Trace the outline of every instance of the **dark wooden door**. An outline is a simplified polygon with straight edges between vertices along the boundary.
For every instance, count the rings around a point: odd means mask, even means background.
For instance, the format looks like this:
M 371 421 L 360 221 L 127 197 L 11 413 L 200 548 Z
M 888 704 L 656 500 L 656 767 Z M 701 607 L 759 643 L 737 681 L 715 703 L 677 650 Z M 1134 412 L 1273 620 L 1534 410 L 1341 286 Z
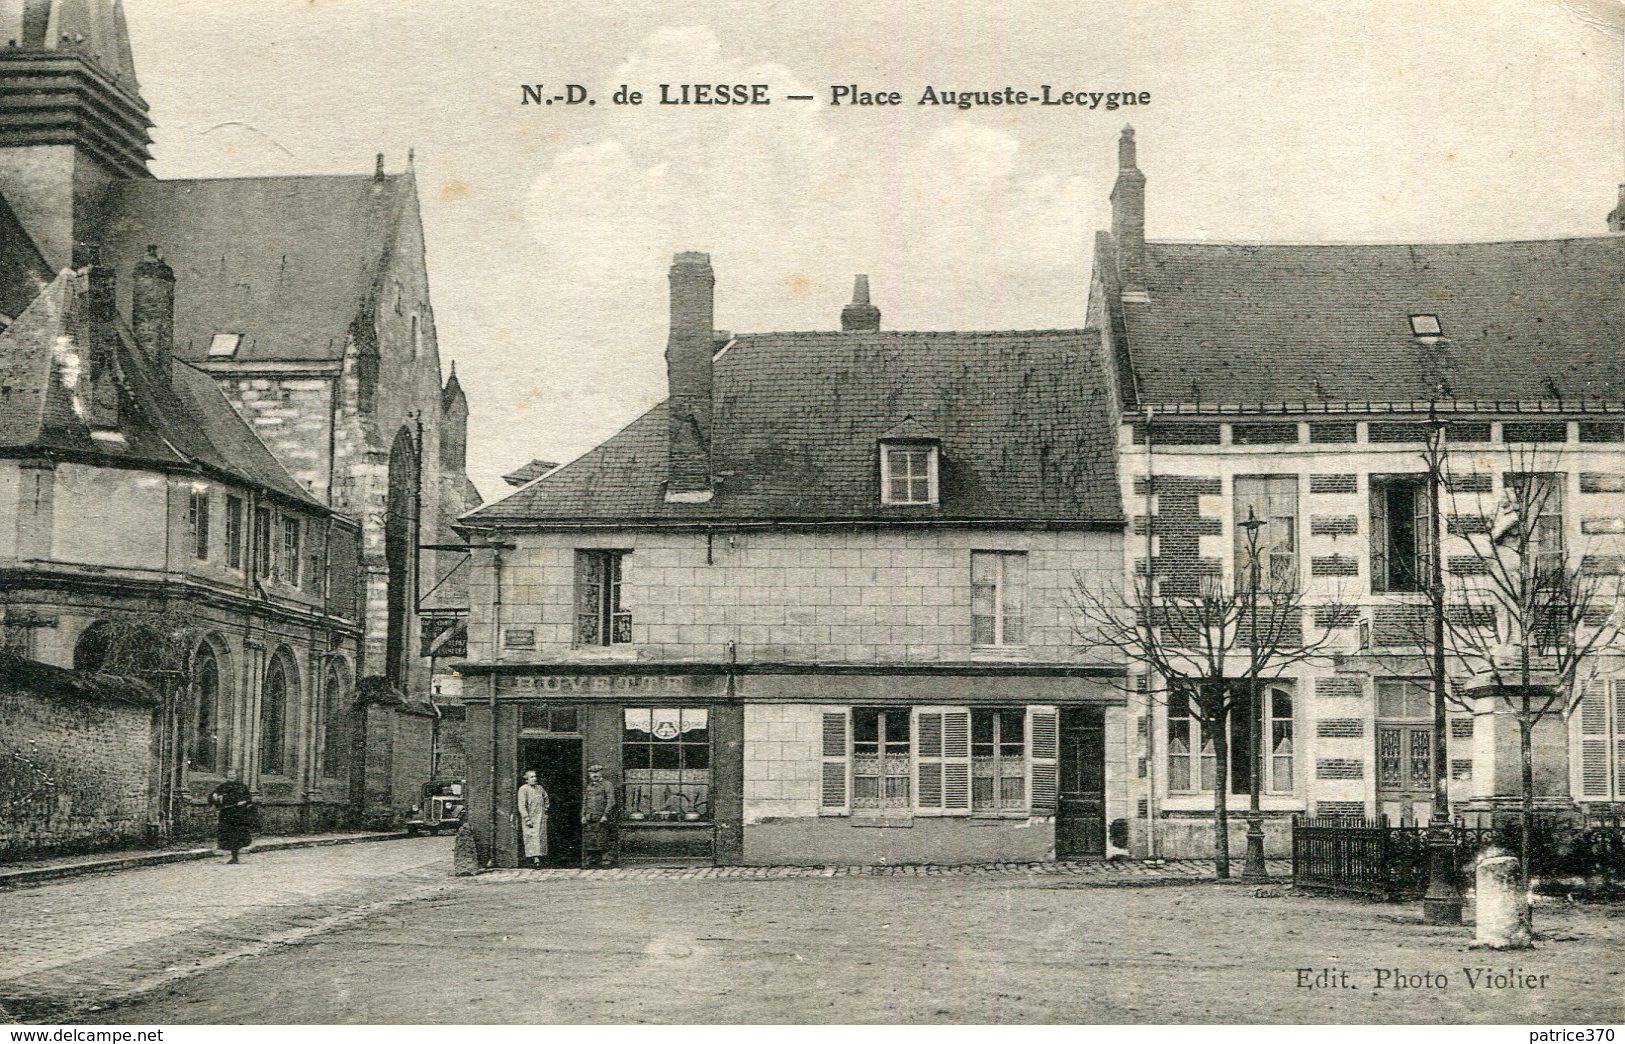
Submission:
M 1093 707 L 1062 708 L 1059 754 L 1059 788 L 1056 827 L 1057 858 L 1064 859 L 1104 856 L 1106 844 L 1104 796 L 1104 742 L 1102 709 Z

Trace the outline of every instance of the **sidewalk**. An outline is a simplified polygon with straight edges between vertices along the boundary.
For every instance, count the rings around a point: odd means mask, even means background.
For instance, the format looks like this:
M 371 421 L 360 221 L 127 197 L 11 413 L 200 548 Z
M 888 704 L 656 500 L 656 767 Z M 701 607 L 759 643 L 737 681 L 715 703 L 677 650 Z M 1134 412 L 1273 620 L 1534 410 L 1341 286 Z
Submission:
M 186 845 L 156 849 L 126 849 L 0 865 L 0 889 L 33 884 L 90 874 L 106 873 L 148 866 L 225 856 L 211 844 L 191 842 Z M 245 854 L 366 842 L 396 840 L 409 836 L 403 832 L 345 832 L 328 834 L 269 836 L 257 840 Z
M 484 870 L 472 879 L 478 883 L 503 883 L 560 880 L 743 880 L 762 881 L 806 878 L 897 877 L 1050 877 L 1075 878 L 1096 886 L 1206 883 L 1215 882 L 1211 860 L 1170 860 L 1157 867 L 1134 861 L 1095 861 L 933 865 L 741 866 L 669 868 L 665 867 L 512 869 Z M 1269 860 L 1266 865 L 1271 885 L 1291 885 L 1291 860 Z M 1259 884 L 1241 881 L 1239 862 L 1233 864 L 1229 884 Z
M 5 926 L 5 946 L 0 947 L 0 1020 L 44 1017 L 102 999 L 144 990 L 248 955 L 295 942 L 445 889 L 449 884 L 450 838 L 421 838 L 385 845 L 331 843 L 357 835 L 270 840 L 270 845 L 290 846 L 298 850 L 259 850 L 234 866 L 219 858 L 147 867 L 127 873 L 85 874 L 32 887 L 0 890 L 0 923 Z

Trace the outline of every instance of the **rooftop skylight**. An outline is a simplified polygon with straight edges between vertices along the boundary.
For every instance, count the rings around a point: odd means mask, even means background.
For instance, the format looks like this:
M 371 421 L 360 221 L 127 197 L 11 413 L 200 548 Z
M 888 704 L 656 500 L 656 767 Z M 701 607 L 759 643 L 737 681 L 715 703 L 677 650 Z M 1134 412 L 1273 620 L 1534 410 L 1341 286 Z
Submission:
M 1409 317 L 1413 335 L 1420 337 L 1437 337 L 1441 335 L 1442 331 L 1438 317 L 1434 314 L 1413 314 Z

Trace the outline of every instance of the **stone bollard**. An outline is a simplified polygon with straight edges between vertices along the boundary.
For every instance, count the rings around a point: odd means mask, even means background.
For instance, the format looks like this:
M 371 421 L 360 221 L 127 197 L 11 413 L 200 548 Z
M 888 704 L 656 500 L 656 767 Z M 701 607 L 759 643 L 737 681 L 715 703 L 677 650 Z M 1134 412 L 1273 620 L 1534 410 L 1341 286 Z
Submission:
M 1480 857 L 1476 865 L 1476 947 L 1500 950 L 1532 948 L 1532 940 L 1527 892 L 1523 889 L 1518 858 L 1501 848 L 1488 848 Z
M 465 822 L 458 830 L 454 844 L 452 875 L 457 876 L 468 876 L 478 873 L 480 866 L 477 842 L 471 827 Z

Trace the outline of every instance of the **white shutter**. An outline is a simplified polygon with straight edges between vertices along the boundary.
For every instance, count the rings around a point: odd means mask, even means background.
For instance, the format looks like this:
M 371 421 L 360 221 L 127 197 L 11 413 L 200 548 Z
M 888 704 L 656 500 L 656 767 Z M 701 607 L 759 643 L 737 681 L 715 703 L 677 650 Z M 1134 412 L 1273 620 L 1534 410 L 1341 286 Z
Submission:
M 820 815 L 834 816 L 850 814 L 849 750 L 850 710 L 843 706 L 826 706 L 821 709 L 821 786 Z
M 948 708 L 923 706 L 913 708 L 913 720 L 915 788 L 915 814 L 919 816 L 939 816 L 944 814 L 944 769 L 943 754 L 944 720 Z
M 1580 711 L 1580 793 L 1583 798 L 1608 799 L 1611 791 L 1609 759 L 1608 682 L 1594 681 L 1587 685 L 1587 690 L 1582 699 Z M 1619 685 L 1614 683 L 1615 696 L 1619 695 Z
M 1625 800 L 1625 682 L 1617 681 L 1610 682 L 1613 699 L 1613 737 L 1614 759 L 1613 768 L 1614 800 Z
M 970 814 L 971 767 L 970 746 L 970 711 L 965 708 L 943 708 L 942 770 L 943 774 L 943 804 L 942 815 L 966 816 Z
M 1057 807 L 1058 775 L 1059 713 L 1055 706 L 1028 706 L 1026 748 L 1028 752 L 1028 804 L 1031 815 L 1054 815 Z

